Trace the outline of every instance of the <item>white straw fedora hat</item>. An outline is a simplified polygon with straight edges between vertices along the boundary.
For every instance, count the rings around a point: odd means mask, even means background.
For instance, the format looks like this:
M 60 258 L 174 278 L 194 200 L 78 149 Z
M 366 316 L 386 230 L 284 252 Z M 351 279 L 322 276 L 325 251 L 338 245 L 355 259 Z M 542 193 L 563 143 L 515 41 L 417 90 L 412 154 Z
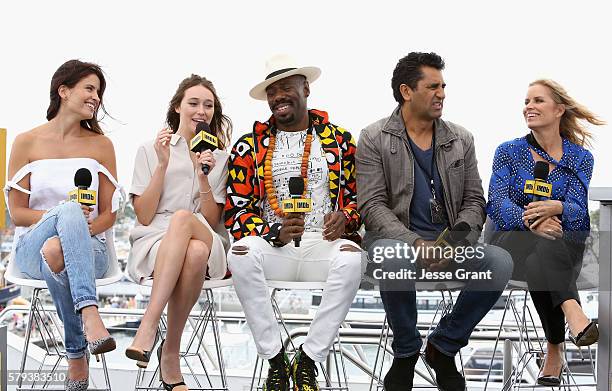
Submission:
M 304 75 L 309 82 L 313 82 L 320 76 L 321 72 L 320 68 L 311 66 L 307 67 L 299 67 L 293 58 L 285 54 L 279 54 L 273 56 L 266 61 L 265 74 L 265 79 L 250 90 L 250 96 L 255 99 L 260 100 L 267 100 L 266 89 L 268 86 L 277 81 L 293 75 Z

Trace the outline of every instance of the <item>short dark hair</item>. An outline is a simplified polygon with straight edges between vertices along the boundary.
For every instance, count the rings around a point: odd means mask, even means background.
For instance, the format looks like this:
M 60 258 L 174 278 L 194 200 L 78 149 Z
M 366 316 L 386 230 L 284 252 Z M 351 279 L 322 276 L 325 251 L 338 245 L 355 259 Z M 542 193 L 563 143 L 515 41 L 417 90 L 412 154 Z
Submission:
M 416 89 L 417 84 L 423 77 L 421 67 L 428 66 L 439 70 L 443 70 L 445 65 L 443 60 L 438 54 L 432 53 L 412 52 L 399 60 L 394 70 L 391 83 L 394 98 L 401 105 L 404 101 L 400 91 L 400 84 L 407 84 L 411 89 Z

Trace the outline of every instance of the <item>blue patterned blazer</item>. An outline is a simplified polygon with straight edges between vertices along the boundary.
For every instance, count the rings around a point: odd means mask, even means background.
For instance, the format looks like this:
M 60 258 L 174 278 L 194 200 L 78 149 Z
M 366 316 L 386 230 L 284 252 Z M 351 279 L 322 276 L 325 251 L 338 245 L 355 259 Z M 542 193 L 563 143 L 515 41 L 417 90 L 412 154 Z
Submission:
M 561 217 L 563 230 L 566 234 L 574 232 L 567 238 L 582 241 L 587 237 L 590 229 L 590 221 L 588 211 L 588 188 L 592 175 L 594 160 L 591 152 L 580 146 L 575 144 L 564 138 L 562 141 L 563 153 L 561 160 L 557 161 L 539 147 L 531 135 L 502 143 L 496 150 L 493 162 L 493 169 L 489 187 L 487 213 L 495 224 L 495 230 L 501 231 L 518 230 L 527 230 L 522 221 L 522 214 L 526 205 L 530 202 L 532 196 L 523 192 L 526 180 L 533 179 L 533 171 L 535 162 L 530 152 L 530 147 L 543 158 L 556 166 L 549 174 L 548 181 L 553 186 L 551 199 L 561 201 L 563 205 L 563 212 Z

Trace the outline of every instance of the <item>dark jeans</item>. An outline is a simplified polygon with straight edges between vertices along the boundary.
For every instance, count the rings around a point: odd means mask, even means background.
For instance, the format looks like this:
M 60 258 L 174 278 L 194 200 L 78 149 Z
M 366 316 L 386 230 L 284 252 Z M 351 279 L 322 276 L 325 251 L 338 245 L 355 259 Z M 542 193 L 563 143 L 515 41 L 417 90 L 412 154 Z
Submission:
M 538 236 L 530 232 L 518 231 L 507 231 L 505 232 L 497 232 L 492 239 L 492 243 L 505 249 L 511 254 L 515 264 L 513 279 L 527 282 L 532 300 L 540 318 L 548 342 L 555 344 L 562 343 L 565 339 L 564 315 L 560 306 L 564 301 L 573 299 L 580 303 L 576 282 L 581 269 L 584 249 L 584 244 L 561 239 L 549 240 Z
M 467 345 L 472 331 L 498 300 L 512 274 L 512 260 L 508 252 L 496 246 L 486 245 L 481 259 L 467 260 L 460 264 L 449 265 L 448 272 L 460 268 L 473 272 L 482 272 L 491 271 L 491 279 L 466 279 L 465 286 L 454 304 L 452 312 L 443 317 L 428 339 L 439 351 L 449 356 L 454 356 L 463 347 Z M 417 315 L 415 285 L 414 279 L 384 279 L 380 280 L 380 291 L 389 324 L 393 332 L 392 348 L 396 359 L 411 356 L 420 351 L 422 343 L 417 326 Z M 381 264 L 383 272 L 396 272 L 402 269 L 411 270 L 419 275 L 421 270 L 409 258 L 385 257 Z M 373 251 L 375 247 L 387 247 L 404 246 L 403 242 L 390 239 L 381 239 L 373 243 L 368 250 L 370 259 L 374 259 Z

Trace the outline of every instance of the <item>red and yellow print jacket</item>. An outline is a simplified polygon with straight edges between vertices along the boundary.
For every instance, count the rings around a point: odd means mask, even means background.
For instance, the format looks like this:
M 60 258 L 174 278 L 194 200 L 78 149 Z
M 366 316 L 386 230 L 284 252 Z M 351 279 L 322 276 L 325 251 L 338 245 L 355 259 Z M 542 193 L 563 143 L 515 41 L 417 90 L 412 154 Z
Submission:
M 234 145 L 228 162 L 229 170 L 227 193 L 225 208 L 225 225 L 236 240 L 246 236 L 260 236 L 273 245 L 277 245 L 281 224 L 277 223 L 269 224 L 262 216 L 263 200 L 265 196 L 264 181 L 264 160 L 268 149 L 270 132 L 275 125 L 272 116 L 266 123 L 255 122 L 252 133 L 245 134 Z M 332 210 L 343 212 L 347 218 L 345 229 L 345 237 L 358 241 L 359 237 L 357 231 L 362 223 L 357 209 L 355 167 L 355 158 L 356 144 L 351 134 L 346 130 L 328 122 L 328 113 L 314 109 L 309 111 L 310 121 L 319 139 L 328 164 L 330 197 L 332 204 Z

